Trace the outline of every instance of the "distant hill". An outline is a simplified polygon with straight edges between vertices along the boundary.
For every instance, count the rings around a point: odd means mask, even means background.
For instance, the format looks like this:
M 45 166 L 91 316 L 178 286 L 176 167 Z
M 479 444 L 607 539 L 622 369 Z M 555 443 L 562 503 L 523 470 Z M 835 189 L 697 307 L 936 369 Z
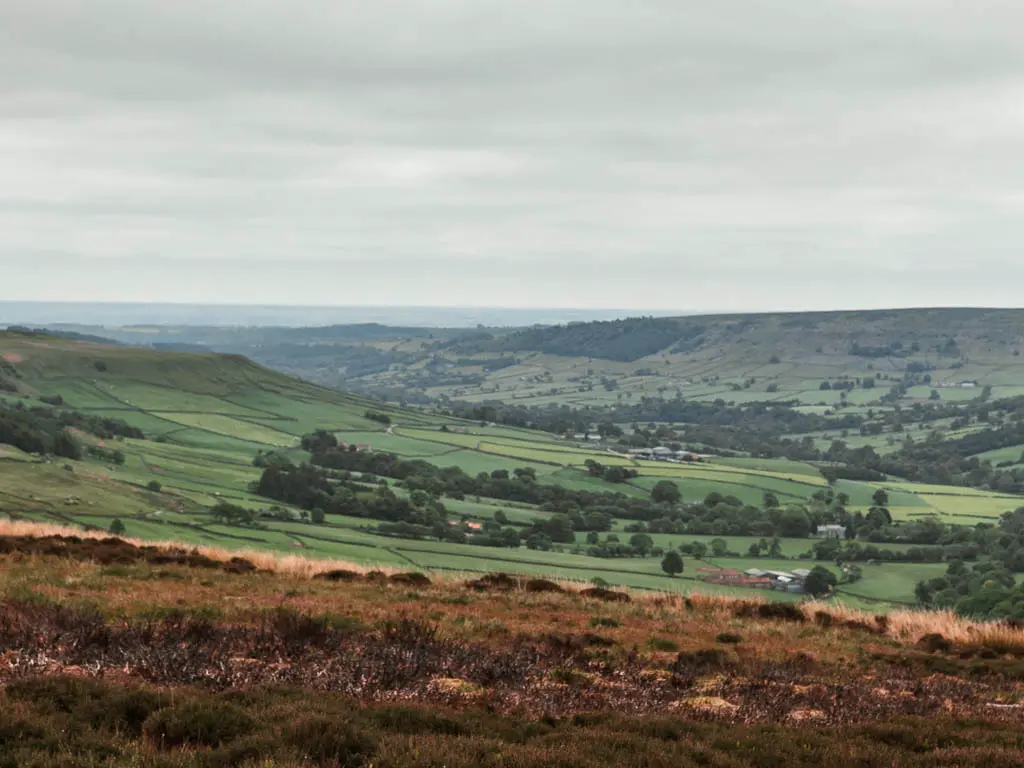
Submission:
M 840 393 L 820 394 L 838 381 L 846 388 L 851 380 L 879 379 L 872 392 L 851 394 L 850 404 L 874 405 L 899 381 L 911 388 L 908 398 L 928 398 L 934 385 L 941 400 L 966 397 L 949 389 L 959 384 L 996 387 L 995 397 L 1024 394 L 1024 310 L 954 308 L 650 317 L 523 328 L 436 328 L 394 327 L 374 323 L 303 328 L 239 328 L 174 326 L 134 327 L 65 326 L 61 330 L 163 349 L 224 352 L 243 355 L 271 368 L 324 385 L 398 402 L 427 404 L 441 399 L 523 401 L 530 405 L 599 405 L 622 401 L 623 397 L 675 397 L 710 400 L 795 400 L 810 407 L 833 405 Z
M 614 321 L 571 324 L 527 329 L 485 340 L 453 341 L 451 348 L 461 351 L 535 351 L 567 357 L 590 357 L 630 363 L 657 353 L 694 353 L 728 344 L 768 349 L 781 356 L 833 354 L 884 357 L 908 357 L 914 351 L 955 351 L 949 341 L 967 348 L 983 345 L 987 350 L 1015 351 L 1024 330 L 1024 310 L 958 308 L 726 315 L 660 318 L 634 318 Z
M 119 345 L 122 343 L 108 337 L 68 330 L 42 328 L 33 328 L 17 325 L 8 326 L 7 331 L 23 335 L 43 335 L 54 336 L 66 339 L 111 345 Z

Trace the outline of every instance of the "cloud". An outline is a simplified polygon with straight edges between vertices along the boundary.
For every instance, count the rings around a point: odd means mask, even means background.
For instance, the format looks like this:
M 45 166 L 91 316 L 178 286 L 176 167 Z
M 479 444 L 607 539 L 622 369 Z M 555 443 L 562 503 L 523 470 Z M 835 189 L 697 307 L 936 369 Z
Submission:
M 1018 252 L 1024 240 L 1024 50 L 1017 42 L 1024 6 L 1002 2 L 964 4 L 918 0 L 824 0 L 787 3 L 729 0 L 701 5 L 655 0 L 631 4 L 610 0 L 499 3 L 479 0 L 200 3 L 145 0 L 37 0 L 0 6 L 0 210 L 0 298 L 329 303 L 744 309 L 943 304 L 1019 304 L 1008 278 L 1024 276 Z

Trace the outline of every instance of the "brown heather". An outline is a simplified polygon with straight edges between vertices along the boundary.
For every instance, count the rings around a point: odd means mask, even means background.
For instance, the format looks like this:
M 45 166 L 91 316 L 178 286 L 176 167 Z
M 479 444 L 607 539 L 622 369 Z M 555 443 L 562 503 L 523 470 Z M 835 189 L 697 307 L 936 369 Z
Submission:
M 42 525 L 0 524 L 0 768 L 7 766 L 507 766 L 720 766 L 1018 766 L 1024 762 L 1024 632 L 1008 626 L 975 623 L 947 614 L 908 611 L 876 616 L 825 603 L 777 604 L 696 595 L 590 590 L 584 585 L 504 575 L 472 576 L 396 573 L 335 562 L 130 541 Z

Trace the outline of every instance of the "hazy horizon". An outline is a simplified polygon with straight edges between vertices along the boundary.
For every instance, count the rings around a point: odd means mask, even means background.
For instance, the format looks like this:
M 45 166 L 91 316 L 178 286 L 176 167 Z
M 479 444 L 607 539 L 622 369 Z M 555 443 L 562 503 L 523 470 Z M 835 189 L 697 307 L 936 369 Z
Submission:
M 33 325 L 57 327 L 85 326 L 108 327 L 133 325 L 184 326 L 310 326 L 373 323 L 390 326 L 463 328 L 476 326 L 503 327 L 562 324 L 572 322 L 603 321 L 642 316 L 658 317 L 745 314 L 784 314 L 794 311 L 783 309 L 744 313 L 671 309 L 550 307 L 544 308 L 517 307 L 362 305 L 334 306 L 230 303 L 213 304 L 177 302 L 80 302 L 12 301 L 0 300 L 0 328 L 12 325 Z M 920 309 L 1024 309 L 1024 307 L 988 306 L 962 306 L 956 307 L 907 306 L 865 309 L 854 307 L 796 311 L 801 312 L 843 311 L 894 311 Z

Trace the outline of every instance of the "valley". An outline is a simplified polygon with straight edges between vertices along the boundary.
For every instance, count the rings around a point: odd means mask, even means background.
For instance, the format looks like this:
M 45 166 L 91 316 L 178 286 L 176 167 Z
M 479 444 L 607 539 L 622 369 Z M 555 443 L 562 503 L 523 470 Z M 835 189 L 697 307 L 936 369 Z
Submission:
M 107 530 L 117 521 L 125 536 L 346 560 L 371 565 L 460 572 L 503 571 L 656 590 L 748 596 L 752 590 L 719 583 L 718 571 L 793 570 L 802 556 L 843 578 L 844 569 L 814 554 L 813 530 L 803 527 L 800 536 L 736 534 L 740 524 L 696 525 L 671 532 L 647 531 L 643 554 L 606 554 L 635 535 L 635 519 L 610 516 L 603 533 L 574 532 L 569 541 L 498 547 L 386 533 L 373 518 L 332 513 L 313 523 L 310 509 L 257 495 L 259 456 L 273 456 L 297 464 L 311 460 L 302 437 L 320 429 L 355 449 L 461 470 L 471 476 L 528 471 L 538 482 L 575 492 L 618 495 L 624 505 L 647 502 L 658 483 L 668 481 L 679 490 L 681 504 L 703 504 L 713 495 L 752 509 L 771 497 L 780 505 L 825 510 L 828 499 L 843 498 L 845 515 L 867 515 L 879 490 L 887 494 L 887 513 L 895 526 L 930 520 L 953 526 L 993 525 L 1022 503 L 1018 494 L 905 481 L 892 475 L 876 481 L 825 478 L 822 462 L 709 454 L 692 461 L 651 461 L 608 439 L 595 441 L 409 407 L 385 404 L 288 377 L 235 356 L 148 349 L 9 332 L 0 336 L 0 351 L 18 391 L 7 396 L 9 406 L 53 403 L 88 416 L 116 419 L 142 431 L 146 439 L 120 436 L 112 441 L 76 431 L 87 451 L 76 459 L 46 459 L 8 447 L 0 458 L 0 511 L 12 518 Z M 916 603 L 915 584 L 944 575 L 946 567 L 937 548 L 934 560 L 902 562 L 881 559 L 915 546 L 883 539 L 874 544 L 880 556 L 860 563 L 857 581 L 836 586 L 832 598 L 854 606 L 880 608 Z M 473 535 L 499 518 L 525 537 L 536 522 L 548 520 L 552 513 L 533 503 L 470 494 L 462 498 L 440 497 L 447 521 Z M 661 553 L 683 548 L 687 567 L 675 577 L 664 573 Z M 214 513 L 225 502 L 252 511 L 256 518 L 243 524 Z M 363 497 L 382 479 L 398 499 L 411 498 L 402 482 L 383 478 L 355 487 Z M 767 544 L 751 558 L 748 550 L 774 538 L 777 557 L 769 556 Z M 799 595 L 759 590 L 774 600 L 797 599 Z M 117 463 L 104 453 L 112 448 L 123 456 Z M 611 467 L 624 476 L 609 482 Z M 925 558 L 929 544 L 916 546 Z M 830 441 L 825 431 L 815 441 Z

